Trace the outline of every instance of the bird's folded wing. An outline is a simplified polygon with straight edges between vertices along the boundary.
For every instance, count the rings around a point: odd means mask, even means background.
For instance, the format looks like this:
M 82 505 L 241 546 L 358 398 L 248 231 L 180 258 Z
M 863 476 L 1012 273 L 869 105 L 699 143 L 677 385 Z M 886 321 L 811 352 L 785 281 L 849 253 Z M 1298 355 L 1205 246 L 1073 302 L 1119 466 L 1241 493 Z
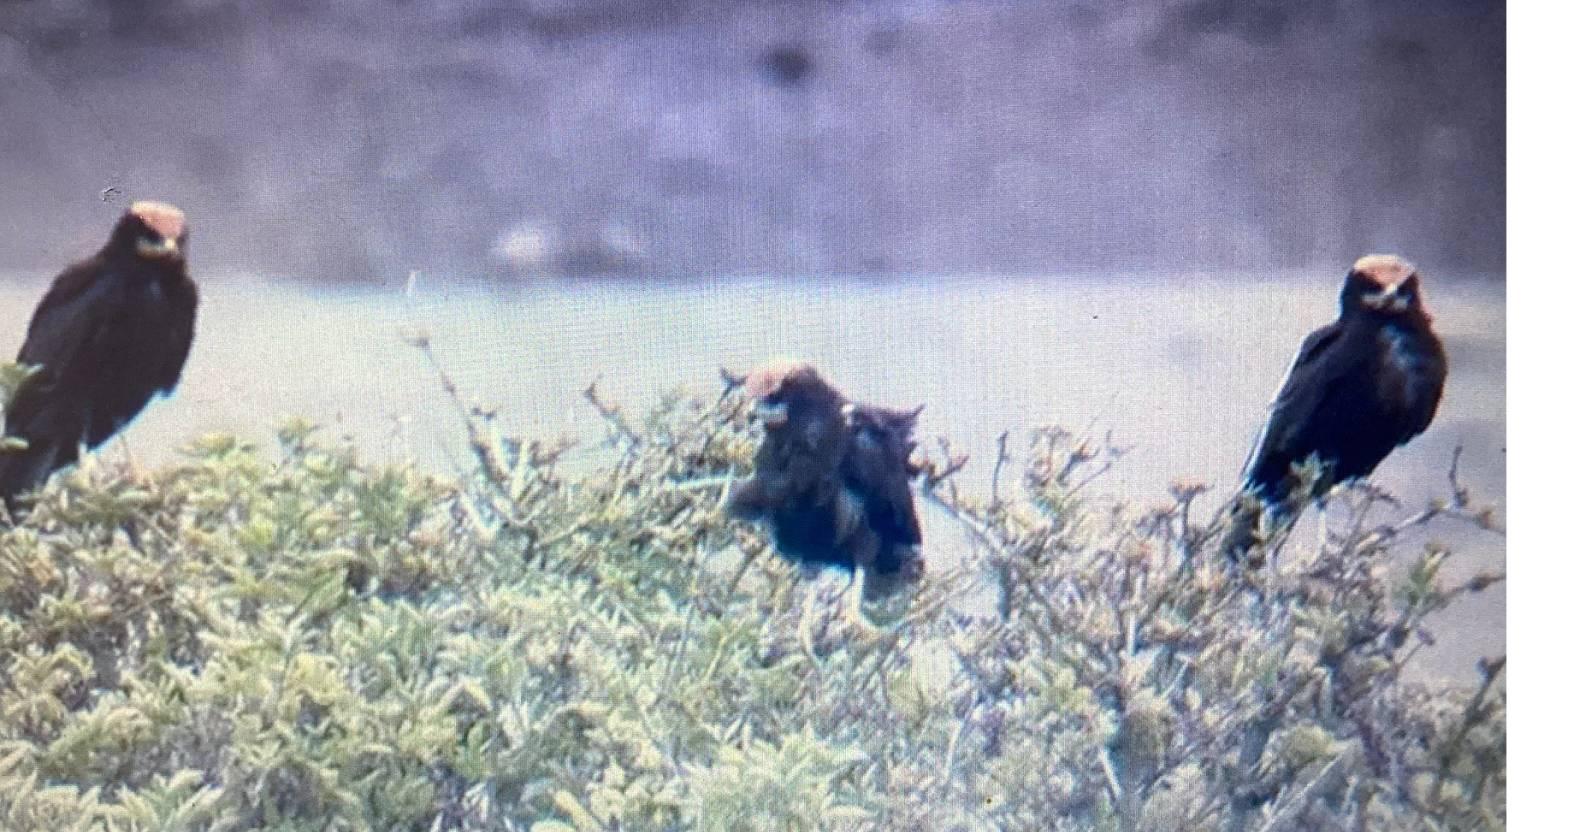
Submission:
M 39 366 L 43 368 L 19 392 L 6 421 L 13 425 L 22 425 L 30 420 L 29 412 L 42 408 L 44 401 L 83 348 L 96 338 L 119 303 L 119 281 L 93 278 L 87 265 L 78 265 L 62 274 L 39 304 L 30 323 L 26 339 L 18 355 L 18 363 Z
M 171 328 L 167 335 L 169 341 L 157 382 L 159 392 L 166 394 L 171 393 L 179 380 L 190 351 L 194 337 L 197 296 L 195 284 L 187 280 L 178 287 L 178 302 L 172 306 Z
M 1325 360 L 1341 332 L 1340 323 L 1333 323 L 1311 333 L 1304 341 L 1297 355 L 1284 375 L 1265 422 L 1242 469 L 1242 477 L 1249 477 L 1264 455 L 1285 451 L 1292 435 L 1317 409 L 1325 394 L 1333 369 L 1327 366 Z
M 908 469 L 906 455 L 899 456 L 888 444 L 856 441 L 850 444 L 849 459 L 843 470 L 844 484 L 859 497 L 871 528 L 883 538 L 899 543 L 917 545 L 921 542 L 920 526 L 908 480 Z

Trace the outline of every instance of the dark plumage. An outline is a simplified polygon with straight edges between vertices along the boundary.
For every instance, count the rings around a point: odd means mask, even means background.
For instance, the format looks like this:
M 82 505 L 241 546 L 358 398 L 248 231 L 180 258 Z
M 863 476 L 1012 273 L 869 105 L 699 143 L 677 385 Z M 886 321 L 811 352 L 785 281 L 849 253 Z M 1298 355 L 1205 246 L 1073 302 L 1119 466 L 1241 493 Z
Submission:
M 766 433 L 755 458 L 756 474 L 733 490 L 727 503 L 730 514 L 745 520 L 763 520 L 769 525 L 777 548 L 787 558 L 807 564 L 864 569 L 866 599 L 878 599 L 903 584 L 916 580 L 922 572 L 920 527 L 908 481 L 912 430 L 919 410 L 908 412 L 850 403 L 805 363 L 768 365 L 751 373 L 744 382 L 747 394 L 753 397 Z
M 0 454 L 0 498 L 14 512 L 18 496 L 41 485 L 53 471 L 77 461 L 79 445 L 96 448 L 137 416 L 153 395 L 172 391 L 180 376 L 193 339 L 198 290 L 187 274 L 185 258 L 187 235 L 184 213 L 170 205 L 138 201 L 119 219 L 107 243 L 94 256 L 72 265 L 57 276 L 35 311 L 16 362 L 39 368 L 21 387 L 5 412 L 5 434 L 27 440 L 27 449 Z
M 1345 278 L 1338 320 L 1308 335 L 1281 386 L 1265 426 L 1244 470 L 1243 494 L 1252 494 L 1276 524 L 1292 520 L 1298 508 L 1291 499 L 1297 483 L 1292 467 L 1314 455 L 1328 469 L 1310 486 L 1313 499 L 1322 498 L 1334 485 L 1369 475 L 1390 452 L 1422 432 L 1432 421 L 1440 401 L 1447 370 L 1446 356 L 1421 297 L 1420 278 L 1412 264 L 1396 256 L 1373 255 L 1359 259 Z M 1253 542 L 1260 517 L 1250 501 L 1238 500 L 1226 542 L 1227 553 L 1239 557 Z

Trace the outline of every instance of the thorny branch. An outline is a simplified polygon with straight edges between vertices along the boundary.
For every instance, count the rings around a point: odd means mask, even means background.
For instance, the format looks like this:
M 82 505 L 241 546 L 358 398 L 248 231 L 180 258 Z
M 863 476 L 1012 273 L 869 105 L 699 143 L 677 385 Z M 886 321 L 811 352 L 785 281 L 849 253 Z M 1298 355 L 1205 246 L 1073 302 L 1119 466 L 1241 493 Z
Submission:
M 610 424 L 629 446 L 638 447 L 642 441 L 640 436 L 632 430 L 624 419 L 620 407 L 606 403 L 601 398 L 597 389 L 597 380 L 593 380 L 582 392 L 582 396 L 587 400 L 602 418 Z
M 694 683 L 689 657 L 706 645 L 697 679 L 723 686 L 734 665 L 753 669 L 797 662 L 788 708 L 826 700 L 835 711 L 810 719 L 818 731 L 861 730 L 903 749 L 903 760 L 876 759 L 855 769 L 878 791 L 913 766 L 932 773 L 923 782 L 954 803 L 986 782 L 1006 803 L 974 802 L 969 817 L 979 828 L 1028 829 L 1051 817 L 1085 828 L 1112 811 L 1130 829 L 1180 773 L 1192 769 L 1198 791 L 1179 812 L 1200 827 L 1285 829 L 1338 810 L 1322 794 L 1360 795 L 1338 809 L 1349 825 L 1376 799 L 1409 814 L 1452 819 L 1441 784 L 1461 783 L 1475 806 L 1501 814 L 1503 772 L 1471 770 L 1467 729 L 1502 713 L 1503 696 L 1486 684 L 1439 729 L 1425 727 L 1426 714 L 1397 709 L 1401 670 L 1427 637 L 1419 622 L 1460 596 L 1499 583 L 1504 575 L 1488 571 L 1452 588 L 1431 582 L 1416 604 L 1389 590 L 1376 563 L 1390 557 L 1397 533 L 1443 517 L 1484 518 L 1457 479 L 1460 451 L 1451 459 L 1451 499 L 1386 527 L 1370 528 L 1368 508 L 1390 499 L 1379 490 L 1349 489 L 1354 521 L 1313 552 L 1288 546 L 1288 559 L 1277 570 L 1217 569 L 1203 554 L 1221 530 L 1219 519 L 1193 526 L 1202 483 L 1175 482 L 1171 503 L 1136 523 L 1123 505 L 1108 508 L 1084 492 L 1121 452 L 1050 428 L 1036 435 L 1021 464 L 1023 488 L 1013 489 L 1006 433 L 998 436 L 988 502 L 971 500 L 954 476 L 969 458 L 939 439 L 940 458 L 916 465 L 920 493 L 986 555 L 945 582 L 928 575 L 929 590 L 896 627 L 861 630 L 819 606 L 793 602 L 805 586 L 757 535 L 741 534 L 691 493 L 725 486 L 739 465 L 738 378 L 724 371 L 722 396 L 663 423 L 632 425 L 591 386 L 586 395 L 617 435 L 624 453 L 598 525 L 623 514 L 657 527 L 617 538 L 642 542 L 639 557 L 679 559 L 689 569 L 704 568 L 693 551 L 661 549 L 696 522 L 741 556 L 711 578 L 685 572 L 686 592 L 700 595 L 679 618 L 662 625 L 632 597 L 610 606 L 641 621 L 642 640 L 666 645 L 653 675 L 664 690 L 638 721 L 646 732 L 660 732 L 670 715 L 700 710 L 681 693 Z M 912 643 L 943 639 L 956 650 L 963 682 L 936 713 L 908 717 L 931 727 L 909 732 L 859 722 L 866 715 L 897 707 L 890 671 L 906 667 Z M 1002 580 L 1005 612 L 975 620 L 943 614 L 947 604 L 991 569 Z M 1288 738 L 1334 736 L 1365 752 L 1320 753 L 1312 767 L 1286 762 Z M 738 737 L 741 724 L 766 733 L 792 719 L 754 700 L 728 709 L 738 723 L 719 735 Z M 602 527 L 575 537 L 576 577 L 600 575 Z M 1418 736 L 1444 736 L 1438 768 L 1400 765 Z M 676 770 L 705 741 L 696 732 L 658 742 Z M 1016 779 L 1026 758 L 1076 784 L 1068 789 Z M 889 828 L 915 828 L 911 806 L 874 802 Z M 761 658 L 732 659 L 731 645 L 758 638 Z M 1406 786 L 1419 771 L 1438 777 L 1421 797 Z M 742 581 L 751 568 L 785 581 Z M 1091 725 L 1134 740 L 1115 744 Z M 1397 647 L 1406 632 L 1420 633 L 1404 651 Z M 739 599 L 760 592 L 759 608 Z

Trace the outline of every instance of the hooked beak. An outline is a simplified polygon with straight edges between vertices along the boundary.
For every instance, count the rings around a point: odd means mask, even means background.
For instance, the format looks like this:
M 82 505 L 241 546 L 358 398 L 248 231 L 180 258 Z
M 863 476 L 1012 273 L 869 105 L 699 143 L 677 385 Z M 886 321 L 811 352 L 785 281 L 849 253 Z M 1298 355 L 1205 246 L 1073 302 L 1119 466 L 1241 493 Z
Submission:
M 144 240 L 137 241 L 137 250 L 140 256 L 156 259 L 165 259 L 178 257 L 180 253 L 180 247 L 177 240 L 166 237 L 155 243 Z
M 788 405 L 785 401 L 775 404 L 769 404 L 763 400 L 758 400 L 755 405 L 755 412 L 767 428 L 779 427 L 788 420 Z

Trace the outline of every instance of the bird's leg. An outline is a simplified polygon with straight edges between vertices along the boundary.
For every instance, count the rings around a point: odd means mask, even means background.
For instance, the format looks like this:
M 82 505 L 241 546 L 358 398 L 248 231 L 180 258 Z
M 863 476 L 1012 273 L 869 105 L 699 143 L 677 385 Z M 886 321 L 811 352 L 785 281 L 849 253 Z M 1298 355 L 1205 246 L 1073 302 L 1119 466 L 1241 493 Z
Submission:
M 1329 514 L 1331 504 L 1337 496 L 1344 497 L 1348 484 L 1344 482 L 1338 482 L 1331 485 L 1325 492 L 1314 499 L 1315 506 L 1319 512 L 1318 535 L 1317 551 L 1322 555 L 1330 539 Z
M 845 617 L 850 625 L 857 625 L 861 617 L 859 613 L 859 602 L 863 595 L 866 573 L 865 569 L 856 564 L 851 571 L 849 580 L 843 590 L 839 593 Z
M 1303 513 L 1303 507 L 1298 507 L 1288 518 L 1284 519 L 1277 517 L 1272 521 L 1266 534 L 1266 542 L 1273 540 L 1275 544 L 1266 557 L 1267 565 L 1273 570 L 1278 564 L 1280 553 L 1290 540 L 1295 528 Z
M 133 484 L 142 487 L 149 487 L 152 481 L 146 470 L 142 467 L 133 451 L 125 434 L 121 433 L 118 438 L 125 459 L 128 477 Z
M 855 565 L 853 572 L 853 577 L 845 594 L 844 615 L 851 632 L 861 637 L 869 636 L 883 631 L 881 627 L 867 617 L 866 610 L 866 598 L 867 584 L 870 579 L 867 566 Z
M 816 641 L 812 627 L 819 594 L 812 588 L 803 598 L 803 605 L 798 632 L 802 649 L 813 664 L 819 667 L 820 661 L 817 656 Z
M 125 460 L 127 478 L 134 487 L 151 490 L 152 480 L 148 473 L 138 461 L 124 433 L 117 437 Z M 134 519 L 129 517 L 119 525 L 127 535 L 131 548 L 142 550 L 142 541 L 140 532 Z M 85 447 L 81 453 L 87 453 Z

